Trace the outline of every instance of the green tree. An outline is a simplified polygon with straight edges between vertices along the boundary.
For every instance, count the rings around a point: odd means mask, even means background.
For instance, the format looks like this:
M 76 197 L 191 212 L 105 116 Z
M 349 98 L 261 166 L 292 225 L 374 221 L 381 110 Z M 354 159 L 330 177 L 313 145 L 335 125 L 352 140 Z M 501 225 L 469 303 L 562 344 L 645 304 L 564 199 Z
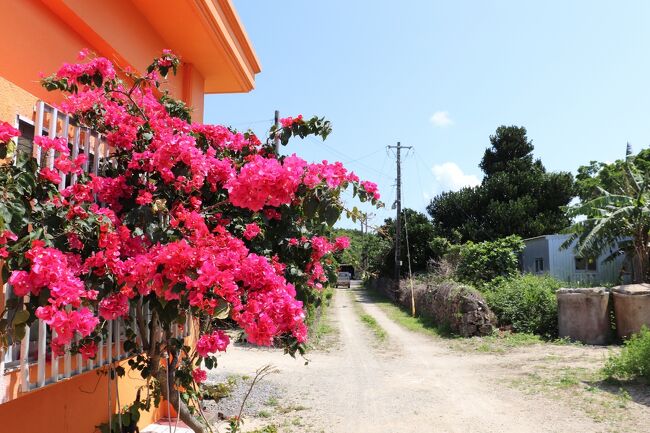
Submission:
M 565 243 L 566 247 L 576 240 L 576 254 L 580 256 L 598 256 L 606 251 L 610 253 L 607 259 L 614 259 L 617 255 L 624 254 L 632 261 L 632 282 L 647 282 L 650 268 L 650 172 L 645 159 L 631 156 L 625 161 L 618 161 L 612 164 L 602 166 L 600 171 L 589 179 L 585 178 L 583 184 L 588 180 L 597 180 L 589 185 L 593 190 L 585 190 L 585 200 L 567 209 L 567 216 L 577 220 L 570 228 L 572 235 Z
M 408 253 L 410 253 L 411 267 L 413 272 L 425 271 L 430 260 L 440 258 L 445 251 L 446 243 L 436 242 L 436 234 L 435 229 L 428 217 L 424 214 L 408 208 L 402 210 L 401 239 L 400 245 L 402 260 L 400 271 L 402 275 L 408 275 Z M 394 259 L 395 251 L 394 247 L 395 219 L 390 218 L 385 220 L 384 224 L 378 231 L 380 236 L 390 242 L 390 247 L 384 253 L 381 270 L 383 274 L 392 276 L 394 271 Z
M 479 166 L 485 174 L 481 185 L 474 187 L 467 187 L 455 192 L 444 192 L 433 199 L 427 208 L 437 231 L 440 235 L 457 242 L 493 240 L 513 234 L 526 238 L 560 231 L 569 225 L 570 221 L 561 208 L 567 205 L 574 195 L 574 185 L 573 176 L 566 172 L 547 172 L 541 161 L 533 158 L 533 144 L 527 137 L 525 128 L 513 126 L 500 126 L 490 138 L 491 146 L 486 150 Z
M 636 155 L 632 155 L 632 149 L 628 142 L 626 149 L 626 158 L 610 163 L 605 163 L 596 161 L 592 161 L 587 165 L 579 167 L 576 177 L 576 192 L 581 201 L 584 202 L 597 197 L 601 195 L 600 188 L 604 189 L 608 191 L 613 191 L 625 187 L 626 179 L 625 171 L 627 161 L 634 161 L 634 168 L 642 172 L 650 172 L 650 149 L 644 149 Z
M 520 237 L 512 235 L 493 241 L 487 241 L 476 243 L 470 241 L 464 244 L 452 247 L 450 256 L 455 256 L 457 263 L 456 275 L 460 281 L 479 287 L 499 277 L 508 278 L 518 275 L 518 254 L 524 249 L 524 244 Z

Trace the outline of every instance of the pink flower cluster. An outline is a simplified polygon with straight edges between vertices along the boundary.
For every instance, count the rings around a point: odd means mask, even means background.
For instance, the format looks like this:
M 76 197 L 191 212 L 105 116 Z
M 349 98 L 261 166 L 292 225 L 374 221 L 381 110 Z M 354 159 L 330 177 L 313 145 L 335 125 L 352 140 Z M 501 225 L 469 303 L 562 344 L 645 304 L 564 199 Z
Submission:
M 246 332 L 249 342 L 268 346 L 280 335 L 292 335 L 298 342 L 306 341 L 305 315 L 294 286 L 285 279 L 286 264 L 276 255 L 263 256 L 250 251 L 258 242 L 245 243 L 260 236 L 262 228 L 254 221 L 233 230 L 235 218 L 281 220 L 290 214 L 291 207 L 300 208 L 306 190 L 341 189 L 352 183 L 378 199 L 376 184 L 361 181 L 338 162 L 309 164 L 295 155 L 277 157 L 251 133 L 239 133 L 222 126 L 197 125 L 170 115 L 155 89 L 156 71 L 146 75 L 143 86 L 130 90 L 115 79 L 115 69 L 109 60 L 97 57 L 84 64 L 64 65 L 55 75 L 74 87 L 61 108 L 76 116 L 84 126 L 98 126 L 111 148 L 111 157 L 116 163 L 101 175 L 94 175 L 52 196 L 51 201 L 67 218 L 62 240 L 66 253 L 36 241 L 25 255 L 29 263 L 21 270 L 13 271 L 9 280 L 18 296 L 39 296 L 47 287 L 48 303 L 37 308 L 36 315 L 57 331 L 52 343 L 56 354 L 75 337 L 90 337 L 100 322 L 129 316 L 129 301 L 151 295 L 165 301 L 178 301 L 182 308 L 210 318 L 227 304 L 231 318 Z M 349 247 L 349 239 L 342 237 L 332 242 L 325 237 L 313 236 L 289 242 L 310 248 L 309 259 L 299 263 L 310 276 L 308 284 L 319 288 L 326 280 L 323 264 L 330 260 L 329 254 Z M 59 185 L 62 174 L 79 173 L 85 155 L 71 159 L 67 138 L 36 137 L 36 144 L 57 154 L 54 169 L 41 168 L 39 176 Z M 209 331 L 200 337 L 195 348 L 200 357 L 225 350 L 230 340 L 222 331 Z M 165 236 L 154 237 L 133 210 L 168 225 Z M 107 279 L 120 290 L 107 293 L 87 289 L 83 281 Z M 96 355 L 97 345 L 87 338 L 78 350 L 87 359 Z M 0 123 L 0 143 L 19 133 L 5 123 Z M 176 64 L 177 60 L 168 50 L 156 64 L 164 69 Z M 0 235 L 0 258 L 9 254 L 4 245 L 16 236 L 6 232 Z M 284 128 L 305 124 L 301 115 L 280 120 Z M 206 380 L 205 370 L 192 370 L 195 382 Z M 274 223 L 264 227 L 264 237 L 271 238 Z M 296 212 L 295 224 L 305 223 Z M 90 225 L 93 230 L 79 230 Z
M 19 130 L 13 127 L 8 123 L 0 120 L 0 143 L 6 143 L 10 141 L 13 137 L 17 137 L 21 135 Z
M 260 227 L 255 223 L 249 223 L 251 224 L 246 224 L 245 229 L 243 235 L 246 239 L 250 240 L 257 236 L 261 231 Z
M 56 74 L 57 79 L 66 79 L 71 83 L 76 83 L 86 88 L 90 85 L 82 83 L 82 77 L 93 77 L 97 76 L 102 78 L 101 82 L 115 78 L 116 73 L 112 63 L 107 58 L 98 57 L 91 60 L 87 63 L 65 64 L 60 68 Z M 88 53 L 86 52 L 82 54 L 85 57 Z
M 195 382 L 199 384 L 205 382 L 207 379 L 207 373 L 205 370 L 201 369 L 193 369 L 192 372 L 192 376 Z
M 229 337 L 220 329 L 209 334 L 205 334 L 200 336 L 196 344 L 196 351 L 201 357 L 206 357 L 213 353 L 221 351 L 225 351 L 230 342 Z
M 304 123 L 303 116 L 299 115 L 295 118 L 292 117 L 282 118 L 279 120 L 283 128 L 286 128 L 291 127 L 295 124 L 299 124 Z
M 240 152 L 246 148 L 256 148 L 260 143 L 255 136 L 248 139 L 241 133 L 232 132 L 230 129 L 220 125 L 209 125 L 194 123 L 191 126 L 191 131 L 195 134 L 206 139 L 209 145 L 217 149 L 232 150 L 230 151 Z
M 378 191 L 377 185 L 375 183 L 368 181 L 361 181 L 361 186 L 369 195 L 373 196 L 374 199 L 378 200 L 380 199 L 380 195 Z
M 314 236 L 310 239 L 303 237 L 299 240 L 295 238 L 289 239 L 288 244 L 293 247 L 309 242 L 312 250 L 309 263 L 306 266 L 305 270 L 309 275 L 308 284 L 318 289 L 323 288 L 322 284 L 328 281 L 322 263 L 323 259 L 327 254 L 343 250 L 349 248 L 350 244 L 349 238 L 344 236 L 336 238 L 332 244 L 326 237 Z
M 82 337 L 87 337 L 94 331 L 99 322 L 94 312 L 85 307 L 75 310 L 68 311 L 64 309 L 58 309 L 52 305 L 39 307 L 36 311 L 36 316 L 52 328 L 56 333 L 56 337 L 53 338 L 51 346 L 55 354 L 62 355 L 64 346 L 72 341 L 76 331 Z M 93 345 L 91 346 L 86 346 L 83 355 L 87 358 L 94 358 L 94 353 L 98 349 Z
M 47 323 L 58 335 L 51 341 L 56 353 L 60 354 L 63 346 L 71 342 L 76 331 L 84 338 L 92 333 L 99 322 L 93 311 L 80 305 L 83 299 L 94 300 L 97 296 L 97 291 L 85 289 L 83 282 L 76 276 L 80 269 L 75 269 L 78 258 L 73 255 L 65 255 L 57 249 L 44 247 L 43 243 L 39 241 L 34 241 L 32 247 L 25 256 L 31 262 L 30 271 L 13 271 L 9 279 L 14 291 L 17 296 L 25 296 L 29 294 L 37 297 L 44 288 L 49 288 L 48 305 L 39 307 L 36 311 L 36 316 Z M 70 311 L 66 307 L 75 308 Z
M 87 291 L 82 281 L 75 275 L 75 270 L 71 265 L 77 258 L 73 255 L 67 256 L 58 249 L 45 247 L 41 241 L 34 241 L 32 247 L 24 256 L 31 262 L 30 271 L 13 271 L 9 279 L 14 291 L 17 296 L 24 296 L 30 294 L 38 296 L 43 288 L 48 288 L 50 295 L 49 302 L 56 307 L 60 308 L 68 305 L 76 308 L 79 307 L 83 298 L 95 299 L 97 295 L 97 291 Z
M 283 163 L 274 158 L 266 158 L 256 154 L 241 169 L 238 175 L 230 179 L 225 185 L 230 195 L 229 199 L 236 206 L 256 211 L 260 210 L 265 206 L 277 207 L 291 202 L 301 182 L 305 161 L 295 156 L 286 157 Z
M 101 317 L 107 320 L 113 320 L 119 317 L 128 317 L 129 311 L 129 300 L 127 296 L 121 293 L 116 293 L 103 298 L 99 303 L 99 313 Z
M 6 247 L 7 241 L 15 241 L 19 238 L 14 233 L 9 230 L 5 230 L 0 233 L 0 259 L 9 257 L 9 253 Z

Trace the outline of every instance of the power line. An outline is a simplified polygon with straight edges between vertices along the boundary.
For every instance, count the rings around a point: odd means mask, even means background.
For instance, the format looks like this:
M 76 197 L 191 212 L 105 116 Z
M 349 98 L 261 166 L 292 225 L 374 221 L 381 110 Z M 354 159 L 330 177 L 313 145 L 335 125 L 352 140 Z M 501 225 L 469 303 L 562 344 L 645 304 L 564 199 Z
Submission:
M 315 143 L 323 146 L 333 152 L 346 159 L 352 159 L 351 163 L 354 163 L 378 174 L 379 175 L 389 179 L 393 179 L 388 175 L 379 171 L 375 168 L 359 161 L 354 161 L 354 158 L 330 146 L 324 142 L 316 140 L 314 137 L 309 136 L 308 138 Z
M 378 153 L 384 149 L 379 149 L 371 153 L 353 160 L 348 160 L 350 161 L 343 162 L 343 164 L 347 164 L 357 162 L 364 159 L 374 155 Z

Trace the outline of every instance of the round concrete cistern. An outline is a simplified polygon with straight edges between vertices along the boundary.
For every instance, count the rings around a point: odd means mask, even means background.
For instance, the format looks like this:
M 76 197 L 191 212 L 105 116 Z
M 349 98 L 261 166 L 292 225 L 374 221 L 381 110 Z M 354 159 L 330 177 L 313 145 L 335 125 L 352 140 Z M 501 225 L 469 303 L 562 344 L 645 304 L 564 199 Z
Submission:
M 643 325 L 645 325 L 650 328 L 650 284 L 632 284 L 628 285 L 623 285 L 612 288 L 614 306 L 616 321 L 617 335 L 621 338 L 629 338 L 633 333 L 638 333 Z
M 561 288 L 556 293 L 558 304 L 558 320 L 559 336 L 587 344 L 598 345 L 607 345 L 611 340 L 611 329 L 609 317 L 610 301 L 610 294 L 607 289 L 600 287 L 594 288 Z

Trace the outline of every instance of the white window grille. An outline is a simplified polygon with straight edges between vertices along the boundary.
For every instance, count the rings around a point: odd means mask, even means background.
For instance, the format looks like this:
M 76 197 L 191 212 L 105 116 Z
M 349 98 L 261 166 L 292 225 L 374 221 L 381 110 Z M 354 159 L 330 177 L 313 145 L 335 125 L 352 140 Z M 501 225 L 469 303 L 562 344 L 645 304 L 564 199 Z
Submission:
M 47 342 L 49 337 L 55 336 L 45 323 L 39 320 L 26 330 L 25 337 L 19 342 L 13 342 L 4 353 L 0 349 L 0 380 L 8 370 L 20 369 L 20 385 L 23 393 L 58 381 L 63 378 L 68 378 L 121 359 L 126 358 L 127 354 L 123 352 L 122 345 L 124 324 L 122 318 L 109 323 L 106 341 L 102 339 L 99 345 L 96 360 L 84 361 L 81 355 L 75 355 L 74 370 L 72 355 L 67 353 L 62 357 L 54 356 Z M 18 142 L 17 151 L 31 151 L 39 164 L 54 169 L 55 152 L 51 149 L 44 155 L 41 148 L 33 143 L 33 137 L 40 136 L 67 137 L 72 159 L 83 153 L 88 157 L 82 168 L 87 173 L 98 174 L 100 160 L 110 158 L 110 150 L 102 135 L 73 123 L 70 116 L 39 100 L 35 106 L 33 122 L 21 117 L 16 120 L 23 136 Z M 59 190 L 77 183 L 77 174 L 65 175 L 60 171 L 61 180 Z M 173 334 L 178 338 L 189 336 L 189 322 L 182 330 L 176 324 Z M 13 296 L 10 285 L 6 284 L 3 289 L 6 300 Z M 30 373 L 30 365 L 37 365 L 35 379 Z M 149 311 L 145 311 L 145 318 L 150 318 Z M 0 402 L 6 397 L 0 393 Z M 46 369 L 49 360 L 49 375 Z M 24 301 L 30 299 L 25 296 Z

